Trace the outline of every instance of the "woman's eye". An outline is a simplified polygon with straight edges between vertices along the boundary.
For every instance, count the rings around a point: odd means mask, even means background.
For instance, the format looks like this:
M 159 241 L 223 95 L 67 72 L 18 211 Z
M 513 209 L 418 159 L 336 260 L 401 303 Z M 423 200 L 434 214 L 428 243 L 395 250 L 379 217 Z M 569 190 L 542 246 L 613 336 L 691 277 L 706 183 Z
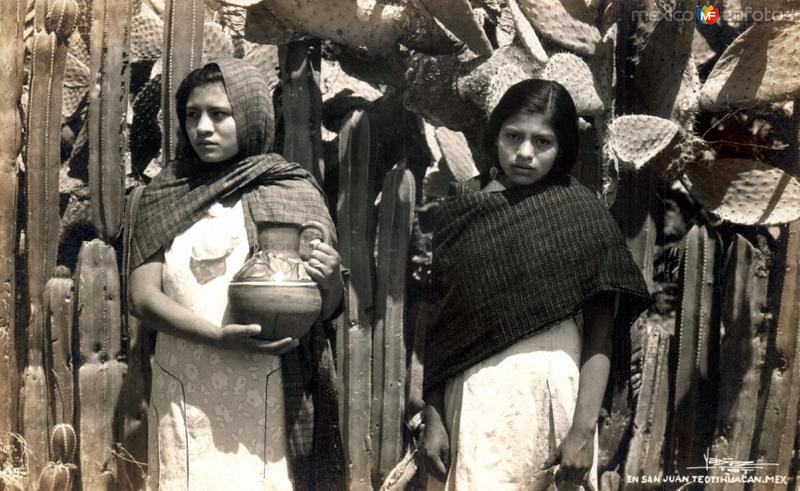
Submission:
M 190 119 L 194 119 L 198 117 L 198 113 L 195 111 L 187 111 L 186 113 L 186 117 Z
M 213 116 L 217 119 L 222 119 L 226 118 L 229 114 L 227 112 L 221 111 L 215 111 L 213 114 Z
M 552 142 L 550 139 L 544 138 L 539 138 L 538 140 L 537 138 L 537 143 L 542 146 L 549 146 L 553 143 Z
M 517 133 L 507 133 L 506 136 L 509 140 L 514 141 L 519 141 L 521 138 L 519 134 Z

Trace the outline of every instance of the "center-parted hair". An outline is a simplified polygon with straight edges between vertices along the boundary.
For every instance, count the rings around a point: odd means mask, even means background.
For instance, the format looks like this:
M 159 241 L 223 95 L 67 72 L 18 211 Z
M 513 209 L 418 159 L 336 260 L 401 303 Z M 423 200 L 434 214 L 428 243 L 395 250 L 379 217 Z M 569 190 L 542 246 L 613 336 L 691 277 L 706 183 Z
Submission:
M 497 160 L 497 151 L 496 142 L 502 126 L 506 120 L 518 114 L 542 114 L 553 128 L 558 145 L 558 154 L 549 175 L 553 177 L 569 173 L 577 160 L 578 144 L 578 117 L 574 102 L 566 89 L 560 84 L 554 81 L 538 79 L 527 79 L 511 86 L 503 95 L 491 113 L 484 137 L 484 143 L 493 160 Z

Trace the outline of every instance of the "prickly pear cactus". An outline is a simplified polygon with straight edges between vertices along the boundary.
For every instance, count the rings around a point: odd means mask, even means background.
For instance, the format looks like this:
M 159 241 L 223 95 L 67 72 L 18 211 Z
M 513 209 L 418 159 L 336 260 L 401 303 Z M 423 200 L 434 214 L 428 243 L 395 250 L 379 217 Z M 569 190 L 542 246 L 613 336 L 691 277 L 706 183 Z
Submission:
M 651 161 L 671 144 L 680 131 L 680 126 L 673 122 L 656 116 L 640 115 L 624 115 L 614 119 L 609 126 L 606 143 L 607 150 L 613 160 L 623 165 L 627 164 L 639 169 Z
M 713 111 L 740 106 L 788 99 L 800 94 L 800 78 L 796 77 L 800 69 L 800 61 L 794 53 L 800 43 L 800 22 L 793 20 L 781 20 L 772 22 L 757 23 L 743 33 L 730 44 L 716 64 L 702 87 L 700 102 L 703 109 Z
M 470 49 L 479 55 L 490 56 L 493 49 L 483 29 L 476 18 L 469 0 L 421 0 L 421 2 L 429 12 Z
M 581 55 L 592 56 L 601 37 L 599 31 L 594 24 L 595 13 L 589 8 L 584 0 L 520 0 L 518 5 L 539 33 L 556 43 Z
M 557 53 L 548 59 L 546 66 L 541 74 L 541 78 L 558 82 L 566 88 L 572 97 L 579 115 L 596 115 L 604 111 L 604 105 L 597 90 L 591 70 L 587 63 L 577 56 L 569 53 Z
M 15 346 L 17 335 L 15 321 L 16 276 L 15 259 L 17 243 L 18 156 L 22 148 L 22 123 L 19 111 L 23 71 L 23 34 L 25 11 L 24 2 L 0 2 L 0 15 L 4 20 L 0 25 L 0 66 L 5 67 L 0 72 L 0 127 L 6 128 L 6 136 L 0 142 L 0 286 L 0 354 L 0 379 L 6 381 L 0 386 L 0 416 L 0 432 L 16 432 L 17 403 L 16 396 L 19 384 L 19 378 Z
M 548 56 L 538 36 L 532 26 L 530 22 L 520 8 L 517 0 L 508 0 L 508 5 L 516 34 L 531 58 L 540 65 L 544 65 L 548 61 Z
M 766 164 L 746 159 L 721 159 L 713 162 L 712 166 L 697 165 L 686 168 L 686 174 L 691 183 L 691 195 L 707 210 L 732 223 L 747 225 L 771 225 L 787 223 L 800 218 L 800 183 L 796 178 L 781 170 Z
M 466 181 L 478 175 L 478 171 L 467 141 L 462 133 L 453 131 L 444 127 L 440 127 L 435 129 L 435 137 L 442 154 L 443 163 L 456 181 Z

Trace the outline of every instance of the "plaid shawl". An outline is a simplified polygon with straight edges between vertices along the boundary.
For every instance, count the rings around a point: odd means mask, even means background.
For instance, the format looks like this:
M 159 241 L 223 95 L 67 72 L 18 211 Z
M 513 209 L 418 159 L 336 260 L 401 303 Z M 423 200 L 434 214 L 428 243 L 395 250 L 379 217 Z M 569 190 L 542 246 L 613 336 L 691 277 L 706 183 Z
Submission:
M 177 159 L 168 164 L 151 182 L 142 194 L 131 240 L 130 269 L 134 269 L 201 218 L 211 205 L 227 197 L 241 197 L 251 249 L 256 245 L 255 222 L 301 223 L 315 219 L 325 225 L 335 242 L 335 228 L 330 217 L 324 193 L 310 173 L 279 155 L 265 153 L 271 146 L 274 118 L 270 95 L 266 83 L 256 69 L 239 60 L 229 59 L 215 62 L 221 70 L 236 124 L 240 153 L 229 162 L 206 164 L 199 160 L 189 144 L 181 116 Z M 332 352 L 325 326 L 319 322 L 302 341 L 301 347 L 282 355 L 289 459 L 297 489 L 344 489 L 344 461 L 338 425 L 338 401 Z
M 627 326 L 649 305 L 650 297 L 643 279 L 613 218 L 601 202 L 573 177 L 567 175 L 529 186 L 488 193 L 480 192 L 477 179 L 456 186 L 452 195 L 444 199 L 439 208 L 433 238 L 433 275 L 438 309 L 431 330 L 426 334 L 425 377 L 424 386 L 428 388 L 439 383 L 523 338 L 544 330 L 561 320 L 577 314 L 588 298 L 602 291 L 620 292 L 625 317 L 617 324 Z

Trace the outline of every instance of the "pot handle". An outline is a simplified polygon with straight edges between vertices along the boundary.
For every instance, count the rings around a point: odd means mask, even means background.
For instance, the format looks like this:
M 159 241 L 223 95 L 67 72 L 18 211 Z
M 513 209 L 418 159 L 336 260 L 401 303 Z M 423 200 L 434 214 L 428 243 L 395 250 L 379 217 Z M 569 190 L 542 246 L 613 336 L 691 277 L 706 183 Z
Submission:
M 323 242 L 330 245 L 331 243 L 331 239 L 330 234 L 328 230 L 321 222 L 314 220 L 309 220 L 302 224 L 300 232 L 301 234 L 307 229 L 315 229 L 319 231 Z

